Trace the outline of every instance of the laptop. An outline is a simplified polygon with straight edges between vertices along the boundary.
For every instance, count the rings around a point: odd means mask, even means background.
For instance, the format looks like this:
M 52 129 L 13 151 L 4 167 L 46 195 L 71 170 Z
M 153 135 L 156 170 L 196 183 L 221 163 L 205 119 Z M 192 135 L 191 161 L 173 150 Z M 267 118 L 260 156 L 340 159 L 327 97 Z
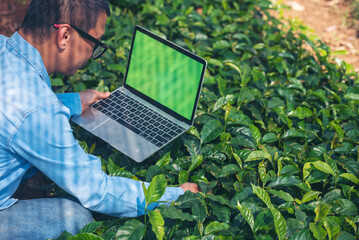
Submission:
M 72 121 L 105 141 L 138 163 L 143 161 L 188 130 L 193 123 L 207 64 L 205 60 L 140 26 L 136 26 L 134 32 L 123 86 L 112 92 L 109 98 L 100 100 L 88 108 L 82 115 L 72 118 Z

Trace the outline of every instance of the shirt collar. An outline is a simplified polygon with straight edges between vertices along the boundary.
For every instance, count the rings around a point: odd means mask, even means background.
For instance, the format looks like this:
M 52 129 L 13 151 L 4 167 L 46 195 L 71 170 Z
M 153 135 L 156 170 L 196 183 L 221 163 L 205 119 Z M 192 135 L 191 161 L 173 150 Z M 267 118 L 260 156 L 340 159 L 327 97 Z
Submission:
M 14 49 L 20 55 L 37 71 L 40 76 L 51 89 L 51 82 L 47 71 L 43 61 L 41 55 L 38 50 L 29 43 L 18 34 L 18 32 L 15 32 L 11 37 L 8 42 Z

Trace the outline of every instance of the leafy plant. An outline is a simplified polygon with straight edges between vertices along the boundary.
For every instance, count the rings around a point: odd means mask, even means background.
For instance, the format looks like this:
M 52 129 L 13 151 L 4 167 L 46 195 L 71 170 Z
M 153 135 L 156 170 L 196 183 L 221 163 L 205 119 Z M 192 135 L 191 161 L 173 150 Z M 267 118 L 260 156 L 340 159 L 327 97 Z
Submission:
M 177 186 L 187 181 L 195 182 L 201 187 L 202 193 L 187 192 L 169 207 L 162 206 L 137 219 L 114 219 L 98 215 L 103 221 L 91 224 L 84 231 L 75 236 L 64 234 L 61 238 L 78 239 L 296 239 L 358 239 L 359 175 L 358 142 L 359 138 L 358 124 L 359 80 L 351 65 L 330 57 L 330 49 L 319 40 L 314 40 L 299 30 L 303 27 L 273 17 L 269 12 L 275 10 L 271 2 L 266 0 L 214 1 L 204 0 L 190 1 L 139 0 L 134 4 L 124 5 L 114 1 L 113 9 L 104 38 L 110 48 L 103 58 L 92 62 L 74 77 L 65 78 L 54 76 L 53 81 L 56 92 L 77 91 L 88 88 L 115 90 L 123 79 L 134 24 L 139 24 L 207 59 L 209 63 L 194 126 L 184 135 L 141 164 L 137 164 L 99 140 L 74 126 L 76 134 L 87 150 L 102 156 L 103 170 L 111 175 L 120 176 L 151 182 L 150 186 L 144 188 L 147 205 L 160 199 L 166 185 Z

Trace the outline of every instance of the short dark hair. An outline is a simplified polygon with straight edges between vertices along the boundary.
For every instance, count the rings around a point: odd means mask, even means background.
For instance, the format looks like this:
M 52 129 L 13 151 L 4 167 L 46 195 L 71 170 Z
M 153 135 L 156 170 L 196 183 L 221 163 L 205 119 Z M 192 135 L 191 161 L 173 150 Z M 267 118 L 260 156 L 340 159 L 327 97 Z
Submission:
M 27 12 L 21 27 L 21 30 L 26 34 L 30 35 L 39 42 L 49 38 L 53 30 L 52 24 L 71 24 L 81 29 L 86 32 L 95 27 L 97 22 L 98 17 L 101 12 L 105 12 L 109 17 L 110 13 L 110 8 L 108 0 L 32 0 L 30 4 Z

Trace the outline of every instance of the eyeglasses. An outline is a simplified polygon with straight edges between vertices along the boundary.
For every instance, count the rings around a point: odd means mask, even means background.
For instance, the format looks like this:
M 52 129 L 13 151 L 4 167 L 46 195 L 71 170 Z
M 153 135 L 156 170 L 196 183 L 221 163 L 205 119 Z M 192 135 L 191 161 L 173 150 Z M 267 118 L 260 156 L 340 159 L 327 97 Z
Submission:
M 92 36 L 80 29 L 70 24 L 69 24 L 72 28 L 76 30 L 81 36 L 91 41 L 96 44 L 95 45 L 93 50 L 92 57 L 94 59 L 96 59 L 103 55 L 108 49 L 108 45 L 98 40 Z M 62 24 L 53 24 L 53 26 L 55 29 L 59 29 Z

